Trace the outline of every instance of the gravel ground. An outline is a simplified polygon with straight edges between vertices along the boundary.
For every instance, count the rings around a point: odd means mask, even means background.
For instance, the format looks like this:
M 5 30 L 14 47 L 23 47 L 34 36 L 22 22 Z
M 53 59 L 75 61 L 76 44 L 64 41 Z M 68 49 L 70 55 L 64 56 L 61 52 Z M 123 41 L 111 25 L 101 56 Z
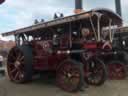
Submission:
M 17 84 L 15 84 L 4 78 L 3 77 L 0 81 L 0 96 L 128 96 L 128 79 L 124 80 L 116 81 L 117 80 L 111 81 L 108 80 L 104 85 L 103 85 L 99 87 L 95 87 L 89 86 L 89 88 L 85 89 L 85 91 L 74 93 L 69 93 L 65 92 L 62 90 L 56 87 L 54 83 L 50 81 L 46 81 L 48 82 L 42 80 L 42 79 L 35 80 L 30 83 L 21 85 Z

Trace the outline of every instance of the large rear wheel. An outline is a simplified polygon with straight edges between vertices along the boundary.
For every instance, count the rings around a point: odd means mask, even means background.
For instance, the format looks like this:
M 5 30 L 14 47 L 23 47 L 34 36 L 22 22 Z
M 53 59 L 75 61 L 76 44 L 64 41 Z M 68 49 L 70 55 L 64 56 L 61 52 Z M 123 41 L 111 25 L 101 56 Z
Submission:
M 16 83 L 24 83 L 32 79 L 32 51 L 31 47 L 27 46 L 24 45 L 24 46 L 17 47 L 17 46 L 11 49 L 8 56 L 7 63 L 7 69 L 8 75 L 10 80 Z
M 83 81 L 83 69 L 82 64 L 73 60 L 64 60 L 66 61 L 62 62 L 57 70 L 56 77 L 57 85 L 61 88 L 66 91 L 72 92 L 80 90 L 80 89 L 83 85 L 84 81 L 83 83 L 84 79 Z

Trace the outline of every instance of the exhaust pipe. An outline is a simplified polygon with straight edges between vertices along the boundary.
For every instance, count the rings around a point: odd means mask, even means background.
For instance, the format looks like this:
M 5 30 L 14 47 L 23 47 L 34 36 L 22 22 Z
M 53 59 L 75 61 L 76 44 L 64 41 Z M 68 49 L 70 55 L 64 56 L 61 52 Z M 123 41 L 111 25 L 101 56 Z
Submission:
M 122 16 L 121 7 L 121 1 L 119 0 L 115 0 L 115 2 L 116 6 L 115 4 L 116 9 L 116 13 L 120 15 L 121 16 Z
M 82 0 L 75 0 L 75 8 L 74 12 L 75 14 L 79 14 L 79 13 L 83 12 Z

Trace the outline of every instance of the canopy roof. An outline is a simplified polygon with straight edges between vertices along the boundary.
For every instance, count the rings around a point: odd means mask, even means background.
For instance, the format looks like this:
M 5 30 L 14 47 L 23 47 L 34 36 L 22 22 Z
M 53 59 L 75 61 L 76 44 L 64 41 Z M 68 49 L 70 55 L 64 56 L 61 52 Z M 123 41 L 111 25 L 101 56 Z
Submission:
M 55 26 L 62 24 L 66 24 L 65 23 L 77 21 L 87 19 L 93 16 L 95 12 L 96 15 L 97 13 L 100 14 L 104 15 L 104 19 L 107 17 L 112 19 L 112 25 L 120 25 L 122 24 L 122 20 L 120 16 L 111 11 L 107 9 L 93 9 L 93 10 L 86 12 L 85 12 L 78 14 L 74 15 L 61 18 L 55 19 L 50 21 L 44 22 L 38 24 L 23 28 L 9 32 L 4 33 L 1 35 L 6 36 L 19 34 L 24 33 L 30 32 L 28 33 L 32 32 L 37 32 L 36 30 L 47 28 Z M 104 21 L 106 20 L 101 20 Z M 38 33 L 34 33 L 36 34 Z
M 119 25 L 122 24 L 122 18 L 120 17 L 121 16 L 115 13 L 111 10 L 104 8 L 100 8 L 98 9 L 94 9 L 91 11 L 99 12 L 107 16 L 112 19 L 115 24 L 115 25 Z

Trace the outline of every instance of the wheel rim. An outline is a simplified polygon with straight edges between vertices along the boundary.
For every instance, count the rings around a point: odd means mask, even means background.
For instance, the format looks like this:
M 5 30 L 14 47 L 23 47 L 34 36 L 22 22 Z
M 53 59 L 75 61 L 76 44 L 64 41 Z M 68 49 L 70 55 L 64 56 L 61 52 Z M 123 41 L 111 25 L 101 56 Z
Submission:
M 59 70 L 57 76 L 57 83 L 59 87 L 67 91 L 75 91 L 75 90 L 78 86 L 80 82 L 80 73 L 79 69 L 76 65 L 69 62 L 64 64 L 63 64 Z
M 88 69 L 86 65 L 85 64 L 86 68 L 86 77 L 85 78 L 89 84 L 95 85 L 99 84 L 102 79 L 104 74 L 104 70 L 102 66 L 102 64 L 94 62 L 90 62 L 89 65 Z
M 124 67 L 126 66 L 122 66 L 125 64 L 114 62 L 116 63 L 112 63 L 108 65 L 109 78 L 112 79 L 124 79 L 125 77 L 125 68 Z
M 16 48 L 13 48 L 10 52 L 8 56 L 7 65 L 7 69 L 9 77 L 12 81 L 19 82 L 23 82 L 24 78 L 24 57 L 23 53 L 19 48 L 15 47 Z

